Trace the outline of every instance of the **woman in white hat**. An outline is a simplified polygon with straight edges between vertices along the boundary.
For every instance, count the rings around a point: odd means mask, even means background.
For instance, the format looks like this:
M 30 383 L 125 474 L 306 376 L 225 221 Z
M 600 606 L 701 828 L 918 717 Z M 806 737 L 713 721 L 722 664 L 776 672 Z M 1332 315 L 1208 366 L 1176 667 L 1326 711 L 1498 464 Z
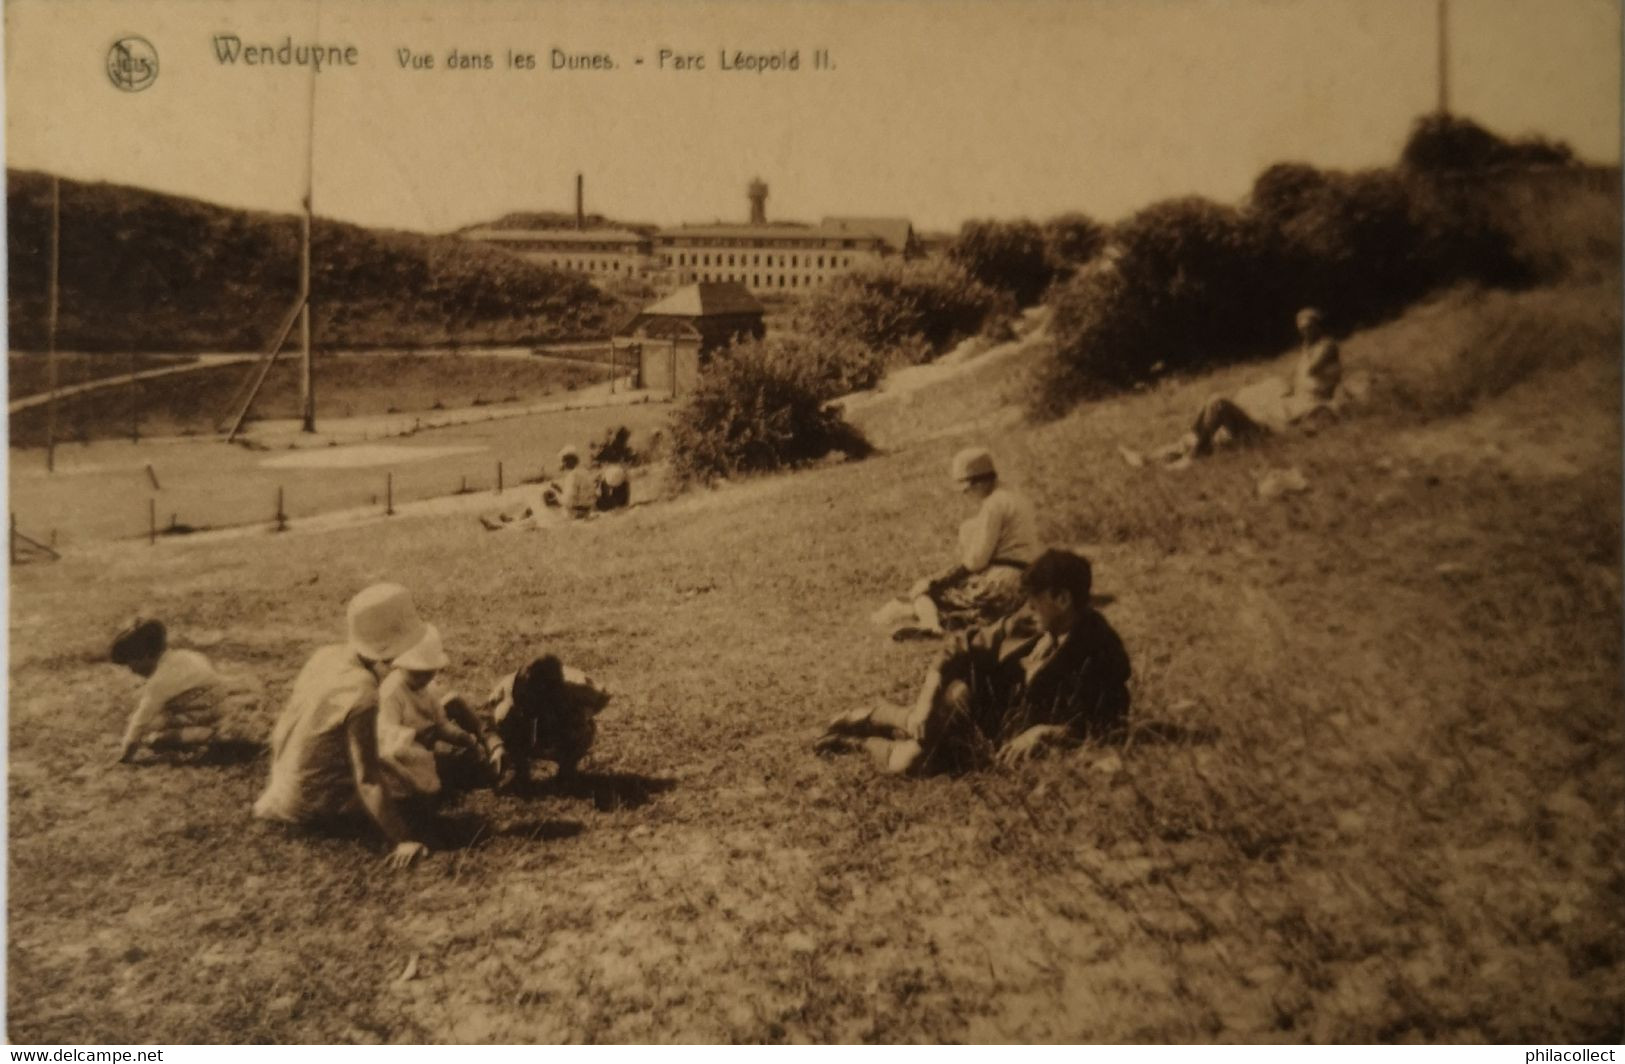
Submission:
M 1022 572 L 1038 554 L 1039 546 L 1034 509 L 1027 497 L 1000 483 L 991 454 L 985 447 L 968 447 L 954 455 L 949 473 L 959 491 L 978 503 L 976 513 L 959 526 L 957 559 L 954 565 L 933 576 L 923 578 L 910 588 L 907 607 L 913 618 L 893 631 L 893 638 L 940 637 L 947 628 L 959 628 L 991 621 L 1019 609 L 1025 599 L 1021 587 Z M 885 606 L 877 617 L 898 611 Z
M 414 834 L 385 788 L 378 757 L 376 716 L 380 675 L 390 662 L 422 642 L 429 628 L 418 616 L 407 588 L 385 582 L 368 587 L 351 599 L 347 611 L 349 641 L 319 648 L 300 671 L 283 713 L 272 732 L 270 780 L 253 808 L 258 818 L 291 823 L 316 824 L 340 820 L 363 811 L 395 846 L 387 863 L 402 868 L 428 849 Z

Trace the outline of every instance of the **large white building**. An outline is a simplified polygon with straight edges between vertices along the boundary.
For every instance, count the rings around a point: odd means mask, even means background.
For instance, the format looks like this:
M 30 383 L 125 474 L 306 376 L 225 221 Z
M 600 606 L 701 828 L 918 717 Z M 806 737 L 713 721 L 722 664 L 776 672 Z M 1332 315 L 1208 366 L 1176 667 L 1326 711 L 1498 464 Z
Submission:
M 579 271 L 600 282 L 621 278 L 644 280 L 665 291 L 696 283 L 739 283 L 755 294 L 803 295 L 845 271 L 892 257 L 914 257 L 924 250 L 909 221 L 903 218 L 826 217 L 816 225 L 766 221 L 767 186 L 758 179 L 749 184 L 750 223 L 686 225 L 659 230 L 651 237 L 625 229 L 473 229 L 464 237 L 501 247 L 521 257 L 553 267 Z M 578 180 L 577 217 L 581 217 L 580 185 Z

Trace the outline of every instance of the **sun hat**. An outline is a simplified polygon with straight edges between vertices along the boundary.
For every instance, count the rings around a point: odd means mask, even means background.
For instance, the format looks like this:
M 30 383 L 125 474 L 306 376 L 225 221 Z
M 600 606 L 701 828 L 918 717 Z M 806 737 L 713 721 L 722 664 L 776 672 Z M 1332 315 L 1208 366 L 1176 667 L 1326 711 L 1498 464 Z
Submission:
M 566 444 L 560 451 L 558 455 L 558 459 L 561 464 L 567 459 L 574 459 L 578 461 L 580 457 L 578 449 L 572 444 Z
M 403 586 L 392 583 L 378 583 L 365 588 L 350 600 L 347 610 L 349 645 L 359 655 L 370 660 L 391 661 L 421 641 L 428 626 L 418 616 L 409 591 Z
M 951 466 L 951 476 L 954 481 L 962 483 L 976 478 L 995 475 L 995 469 L 991 453 L 984 447 L 969 447 L 960 451 L 954 456 Z
M 431 624 L 425 624 L 422 637 L 412 646 L 393 660 L 392 665 L 397 668 L 414 671 L 435 671 L 445 668 L 450 662 L 444 651 L 441 637 L 437 628 Z
M 1297 312 L 1295 320 L 1298 328 L 1303 329 L 1312 324 L 1322 324 L 1323 316 L 1320 310 L 1314 307 L 1304 307 Z
M 611 488 L 618 487 L 626 483 L 627 479 L 626 469 L 617 464 L 608 466 L 604 471 L 602 478 L 604 483 Z

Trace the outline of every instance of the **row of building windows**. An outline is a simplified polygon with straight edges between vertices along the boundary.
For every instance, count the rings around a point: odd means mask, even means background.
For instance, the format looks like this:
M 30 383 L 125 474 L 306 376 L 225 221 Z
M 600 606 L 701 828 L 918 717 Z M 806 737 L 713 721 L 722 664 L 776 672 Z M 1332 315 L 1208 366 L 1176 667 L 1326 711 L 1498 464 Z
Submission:
M 581 253 L 592 252 L 624 255 L 637 253 L 638 249 L 635 245 L 625 245 L 613 243 L 576 243 L 564 244 L 548 241 L 525 242 L 521 241 L 512 241 L 497 245 L 512 251 L 531 253 Z
M 621 263 L 616 261 L 586 260 L 568 260 L 551 263 L 560 268 L 585 272 L 608 272 L 621 270 Z
M 799 277 L 795 275 L 771 274 L 766 275 L 753 273 L 749 275 L 749 287 L 756 289 L 767 288 L 787 288 L 810 287 L 827 283 L 828 277 Z M 706 273 L 688 273 L 683 276 L 683 283 L 720 281 L 746 283 L 747 274 L 741 273 Z
M 854 239 L 817 238 L 794 240 L 775 237 L 769 237 L 775 245 L 782 247 L 817 248 L 821 247 L 851 249 L 858 248 L 858 241 Z M 687 236 L 678 237 L 685 246 L 716 247 L 740 247 L 749 248 L 757 245 L 762 238 L 710 238 Z M 661 243 L 670 244 L 673 238 L 659 238 Z
M 713 266 L 711 254 L 686 255 L 680 252 L 677 257 L 677 266 Z M 833 267 L 845 267 L 851 265 L 851 256 L 828 256 L 828 266 Z M 763 265 L 774 266 L 774 255 L 768 254 L 766 263 L 762 263 L 762 255 L 751 255 L 748 265 L 759 266 Z M 715 256 L 717 266 L 736 266 L 735 255 L 729 254 L 723 262 L 724 256 L 719 253 Z M 798 269 L 801 265 L 799 255 L 790 255 L 788 266 Z M 816 256 L 816 268 L 826 268 L 826 256 Z M 786 255 L 777 255 L 777 265 L 781 267 L 786 265 Z M 814 257 L 808 254 L 806 264 L 808 268 L 814 268 Z M 745 266 L 746 255 L 740 254 L 737 265 Z M 671 265 L 670 257 L 664 257 L 663 261 L 667 266 Z

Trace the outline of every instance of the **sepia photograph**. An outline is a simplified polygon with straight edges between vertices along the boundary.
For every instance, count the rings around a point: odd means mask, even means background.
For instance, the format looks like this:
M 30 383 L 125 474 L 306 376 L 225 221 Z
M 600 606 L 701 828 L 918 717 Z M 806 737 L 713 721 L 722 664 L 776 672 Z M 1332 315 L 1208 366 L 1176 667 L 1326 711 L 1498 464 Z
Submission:
M 1622 693 L 1621 5 L 1618 0 L 253 0 L 3 0 L 8 543 L 5 1039 L 27 1046 L 705 1044 L 1514 1045 L 1530 1060 L 1602 1060 L 1625 1036 L 1625 697 Z

